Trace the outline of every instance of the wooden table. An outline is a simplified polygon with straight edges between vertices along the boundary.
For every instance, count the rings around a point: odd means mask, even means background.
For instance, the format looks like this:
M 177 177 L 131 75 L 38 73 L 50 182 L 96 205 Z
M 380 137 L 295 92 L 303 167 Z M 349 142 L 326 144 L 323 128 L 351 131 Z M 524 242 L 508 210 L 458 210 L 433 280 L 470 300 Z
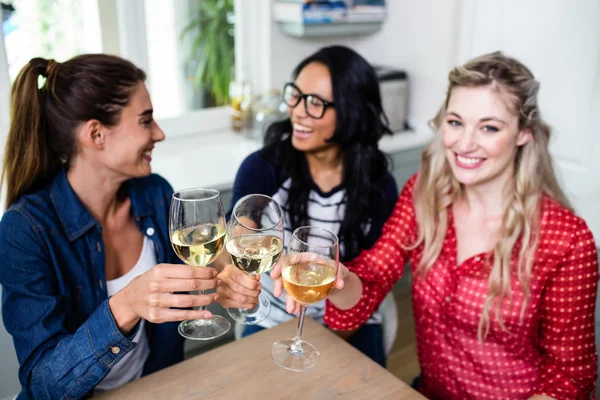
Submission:
M 343 340 L 308 317 L 305 321 L 303 338 L 317 347 L 321 354 L 320 361 L 314 369 L 304 372 L 293 372 L 279 367 L 271 360 L 270 349 L 273 342 L 293 337 L 296 329 L 296 319 L 274 328 L 265 330 L 241 340 L 230 343 L 138 380 L 99 397 L 103 399 L 255 399 L 263 400 L 278 399 L 325 399 L 336 398 L 377 400 L 382 399 L 411 400 L 424 398 L 409 386 L 372 361 Z

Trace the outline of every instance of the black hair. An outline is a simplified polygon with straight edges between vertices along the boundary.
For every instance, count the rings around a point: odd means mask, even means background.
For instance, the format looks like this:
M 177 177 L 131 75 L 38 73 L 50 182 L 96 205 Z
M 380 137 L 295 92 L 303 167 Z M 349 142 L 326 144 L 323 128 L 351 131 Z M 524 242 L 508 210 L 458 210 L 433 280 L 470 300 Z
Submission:
M 359 254 L 362 248 L 366 248 L 364 226 L 368 223 L 374 210 L 370 209 L 383 197 L 383 189 L 381 184 L 387 173 L 389 163 L 387 157 L 378 147 L 378 142 L 384 134 L 392 134 L 387 117 L 382 108 L 378 79 L 372 66 L 361 56 L 350 48 L 339 46 L 324 47 L 305 59 L 295 69 L 293 73 L 294 80 L 308 64 L 318 63 L 327 67 L 331 76 L 334 106 L 337 117 L 336 129 L 329 142 L 339 144 L 341 150 L 343 163 L 343 184 L 345 188 L 346 211 L 338 235 L 343 248 L 342 261 L 350 260 Z M 312 180 L 304 153 L 294 148 L 291 141 L 292 126 L 290 118 L 273 124 L 267 129 L 262 156 L 276 164 L 291 179 L 287 207 L 293 229 L 308 223 L 307 210 L 309 194 L 312 188 Z

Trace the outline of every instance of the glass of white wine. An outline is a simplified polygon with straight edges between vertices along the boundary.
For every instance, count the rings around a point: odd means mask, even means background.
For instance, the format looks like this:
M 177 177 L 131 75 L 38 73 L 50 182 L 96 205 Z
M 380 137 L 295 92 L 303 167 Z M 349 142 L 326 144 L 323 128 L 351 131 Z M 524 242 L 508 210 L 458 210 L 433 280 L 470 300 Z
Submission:
M 183 262 L 191 266 L 204 267 L 213 262 L 223 249 L 225 240 L 225 217 L 218 190 L 204 189 L 198 189 L 179 190 L 173 194 L 170 211 L 169 232 L 170 238 L 174 251 Z M 179 326 L 179 332 L 183 337 L 194 340 L 210 340 L 223 335 L 229 331 L 231 324 L 226 318 L 215 314 L 211 319 L 190 320 L 183 321 Z M 206 309 L 203 305 L 200 309 Z
M 302 331 L 306 308 L 310 304 L 316 303 L 324 299 L 332 292 L 337 275 L 339 263 L 339 241 L 336 235 L 325 229 L 309 226 L 298 228 L 294 231 L 288 247 L 282 270 L 282 279 L 287 295 L 292 297 L 302 305 L 299 317 L 296 337 L 289 339 L 275 342 L 271 349 L 271 356 L 274 362 L 283 368 L 295 371 L 305 371 L 311 369 L 317 364 L 320 357 L 319 351 L 311 344 L 301 339 Z
M 284 221 L 282 209 L 274 199 L 265 195 L 257 194 L 252 194 L 244 197 L 236 202 L 228 226 L 226 248 L 230 255 L 233 263 L 237 268 L 247 273 L 252 277 L 269 271 L 278 261 L 283 251 L 284 231 Z M 264 294 L 260 293 L 258 303 L 254 308 L 249 310 L 233 308 L 228 309 L 229 315 L 236 321 L 245 325 L 256 325 L 268 316 L 272 305 L 269 300 Z

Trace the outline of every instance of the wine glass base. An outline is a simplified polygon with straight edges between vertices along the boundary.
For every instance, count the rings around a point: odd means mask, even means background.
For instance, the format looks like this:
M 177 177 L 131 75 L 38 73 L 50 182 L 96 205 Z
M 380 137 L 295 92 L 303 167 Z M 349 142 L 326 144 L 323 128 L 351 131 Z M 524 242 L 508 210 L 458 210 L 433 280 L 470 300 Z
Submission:
M 258 299 L 258 304 L 252 309 L 246 309 L 230 308 L 227 310 L 230 316 L 237 322 L 244 325 L 255 325 L 267 318 L 270 313 L 271 309 L 271 304 L 267 297 L 264 294 L 260 293 Z
M 312 345 L 304 340 L 300 340 L 301 346 L 301 352 L 297 353 L 293 351 L 291 346 L 294 344 L 295 339 L 289 339 L 273 343 L 271 350 L 271 357 L 274 362 L 281 367 L 290 370 L 300 372 L 309 370 L 315 367 L 319 360 L 320 356 L 320 352 Z
M 212 319 L 191 320 L 187 320 L 180 323 L 178 330 L 181 336 L 191 340 L 209 340 L 217 338 L 227 333 L 231 327 L 231 323 L 225 318 L 219 315 L 213 315 Z

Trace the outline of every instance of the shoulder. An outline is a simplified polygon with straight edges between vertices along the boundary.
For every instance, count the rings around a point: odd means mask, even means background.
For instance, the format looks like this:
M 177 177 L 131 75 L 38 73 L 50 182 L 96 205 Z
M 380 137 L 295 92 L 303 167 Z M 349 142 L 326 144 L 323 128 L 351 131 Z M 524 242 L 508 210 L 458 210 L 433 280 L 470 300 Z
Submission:
M 281 178 L 274 163 L 266 158 L 260 150 L 247 156 L 238 169 L 234 183 L 234 196 L 236 192 L 243 193 L 257 191 L 264 194 L 271 195 L 276 189 L 281 182 Z
M 572 251 L 575 247 L 582 246 L 591 246 L 595 248 L 593 236 L 585 220 L 550 196 L 543 194 L 540 203 L 540 247 L 550 247 L 556 251 L 563 253 Z
M 48 188 L 44 188 L 34 193 L 23 196 L 19 201 L 12 205 L 1 215 L 0 224 L 0 236 L 3 237 L 7 230 L 19 230 L 30 229 L 39 231 L 54 226 L 58 226 L 59 220 Z
M 240 166 L 239 170 L 240 172 L 261 171 L 267 172 L 268 171 L 274 171 L 274 163 L 266 158 L 261 150 L 259 150 L 247 156 L 244 160 Z
M 413 196 L 414 190 L 419 177 L 419 172 L 415 173 L 415 175 L 414 173 L 404 185 L 402 191 L 400 195 L 401 198 L 412 198 Z

